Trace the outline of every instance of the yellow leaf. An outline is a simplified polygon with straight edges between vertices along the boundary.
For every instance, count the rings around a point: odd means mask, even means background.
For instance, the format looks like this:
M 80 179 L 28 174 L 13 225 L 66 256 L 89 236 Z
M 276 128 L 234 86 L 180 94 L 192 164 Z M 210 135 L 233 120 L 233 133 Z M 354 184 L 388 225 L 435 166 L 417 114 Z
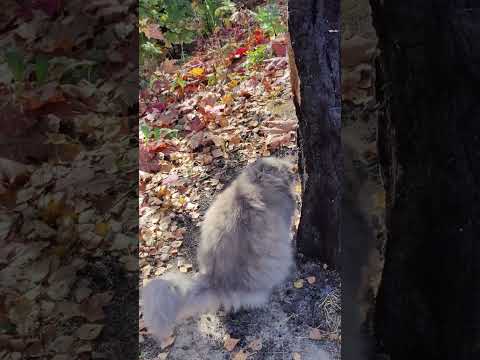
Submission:
M 191 76 L 199 77 L 203 75 L 204 73 L 204 68 L 200 67 L 195 67 L 189 71 L 189 74 L 193 75 Z
M 105 223 L 97 223 L 95 229 L 96 234 L 100 236 L 105 237 L 107 234 L 109 230 L 109 224 Z
M 239 84 L 238 80 L 232 79 L 234 80 L 232 80 L 226 85 L 230 88 L 234 88 Z
M 302 188 L 301 183 L 299 182 L 297 182 L 295 186 L 295 193 L 300 194 L 301 194 Z
M 178 203 L 182 206 L 186 204 L 188 200 L 187 197 L 186 197 L 183 195 L 181 195 L 178 200 Z
M 43 220 L 47 223 L 55 223 L 56 219 L 62 215 L 65 211 L 64 202 L 60 200 L 50 200 L 47 206 L 43 211 L 41 216 Z
M 374 197 L 375 205 L 377 208 L 384 209 L 385 207 L 386 200 L 384 191 L 380 191 L 376 193 L 375 192 Z
M 300 279 L 298 280 L 293 283 L 294 287 L 298 289 L 303 288 L 304 282 L 304 280 L 302 279 Z
M 236 353 L 233 357 L 233 360 L 246 360 L 250 354 L 249 352 L 245 352 L 244 350 L 240 350 L 240 351 Z
M 233 101 L 233 97 L 231 93 L 229 93 L 225 94 L 222 98 L 222 102 L 227 105 L 232 103 Z

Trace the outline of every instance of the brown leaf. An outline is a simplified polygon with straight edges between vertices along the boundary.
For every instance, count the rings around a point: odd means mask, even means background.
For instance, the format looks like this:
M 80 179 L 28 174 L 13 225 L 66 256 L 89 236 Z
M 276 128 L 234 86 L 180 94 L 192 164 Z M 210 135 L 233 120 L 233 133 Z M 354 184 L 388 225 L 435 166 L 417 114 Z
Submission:
M 313 328 L 309 333 L 309 338 L 313 340 L 322 340 L 326 338 L 327 336 L 323 333 L 317 328 Z
M 55 191 L 60 191 L 64 190 L 68 188 L 77 188 L 82 185 L 90 183 L 95 177 L 95 170 L 92 168 L 80 168 L 78 167 L 69 172 L 67 176 L 57 181 L 55 187 Z
M 161 347 L 161 350 L 163 350 L 171 346 L 175 341 L 176 337 L 174 336 L 169 336 L 168 338 L 162 339 L 160 347 Z
M 301 360 L 302 358 L 300 353 L 296 352 L 295 351 L 292 355 L 292 359 L 295 360 Z
M 93 340 L 97 338 L 100 334 L 104 326 L 105 325 L 97 324 L 83 324 L 76 332 L 77 337 L 82 340 Z
M 298 125 L 298 122 L 294 120 L 268 120 L 264 122 L 265 125 L 271 128 L 276 128 L 284 130 L 284 132 L 287 132 L 295 130 Z
M 180 248 L 182 246 L 183 242 L 184 241 L 177 240 L 175 242 L 174 240 L 171 244 L 172 247 L 175 248 Z
M 205 128 L 206 126 L 204 122 L 197 116 L 194 116 L 189 123 L 189 129 L 193 132 L 198 132 Z
M 28 179 L 28 175 L 31 170 L 29 166 L 22 164 L 18 162 L 3 158 L 0 158 L 0 181 L 6 182 L 10 184 L 17 183 L 21 183 L 21 184 L 25 183 Z
M 178 66 L 176 64 L 176 60 L 167 59 L 163 61 L 163 62 L 160 66 L 160 70 L 166 73 L 172 74 L 176 72 L 178 70 Z
M 214 150 L 213 150 L 211 154 L 212 154 L 213 158 L 218 158 L 223 156 L 223 151 L 220 149 L 216 149 Z
M 269 149 L 272 150 L 276 149 L 282 146 L 287 144 L 291 141 L 291 137 L 289 133 L 285 135 L 276 135 L 267 137 L 266 143 Z
M 132 272 L 137 272 L 138 270 L 138 258 L 135 256 L 125 256 L 120 259 L 120 261 L 124 263 L 124 266 L 127 271 Z
M 227 335 L 226 339 L 224 341 L 224 347 L 228 352 L 232 352 L 240 340 L 240 339 L 233 338 Z
M 240 352 L 235 353 L 233 357 L 232 356 L 232 360 L 246 360 L 250 354 L 250 353 L 242 349 L 242 350 L 238 351 Z
M 242 142 L 240 141 L 242 140 L 239 134 L 233 134 L 229 139 L 229 143 L 232 144 L 236 145 Z
M 158 24 L 148 24 L 144 30 L 145 35 L 149 38 L 153 38 L 154 39 L 163 41 L 165 40 L 162 32 L 160 29 Z
M 105 314 L 103 310 L 103 307 L 109 304 L 113 296 L 113 292 L 103 292 L 105 293 L 95 294 L 90 298 L 84 301 L 80 304 L 79 309 L 87 320 L 93 322 L 104 319 L 105 318 Z
M 262 344 L 262 340 L 259 338 L 250 342 L 247 346 L 249 348 L 255 351 L 259 351 L 261 350 L 263 345 Z
M 2 106 L 2 110 L 0 114 L 0 133 L 4 136 L 18 136 L 23 134 L 34 125 L 38 122 L 39 118 L 35 116 L 29 112 L 24 112 L 19 109 L 19 107 L 9 103 Z
M 49 83 L 37 89 L 30 91 L 26 92 L 22 95 L 22 99 L 24 102 L 25 109 L 28 111 L 37 110 L 50 103 L 57 103 L 66 101 L 64 95 L 63 97 L 63 92 L 59 89 L 58 84 L 54 83 Z

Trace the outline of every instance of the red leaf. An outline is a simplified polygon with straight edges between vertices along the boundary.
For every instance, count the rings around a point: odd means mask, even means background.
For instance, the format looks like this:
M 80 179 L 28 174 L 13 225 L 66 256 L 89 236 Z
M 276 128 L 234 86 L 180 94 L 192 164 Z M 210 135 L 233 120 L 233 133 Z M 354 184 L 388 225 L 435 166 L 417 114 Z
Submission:
M 196 132 L 197 132 L 205 128 L 206 126 L 204 122 L 199 119 L 199 117 L 195 116 L 190 122 L 189 124 L 191 131 Z
M 161 152 L 166 155 L 167 155 L 177 150 L 176 145 L 168 142 L 164 141 L 160 143 L 146 144 L 140 144 L 139 149 L 139 170 L 151 173 L 155 173 L 161 170 L 162 165 L 158 156 L 157 153 Z
M 162 32 L 157 24 L 148 24 L 144 32 L 147 37 L 150 38 L 151 38 L 164 41 L 165 40 Z
M 167 104 L 158 102 L 147 106 L 147 107 L 145 111 L 147 113 L 158 112 L 162 112 L 166 109 L 166 105 Z
M 146 145 L 143 145 L 148 153 L 154 154 L 160 152 L 161 152 L 166 155 L 178 150 L 176 145 L 171 143 L 164 140 L 161 142 L 159 142 Z
M 246 47 L 240 47 L 230 54 L 228 57 L 230 60 L 237 59 L 238 59 L 246 55 L 246 53 L 249 49 Z
M 39 119 L 31 114 L 20 111 L 18 106 L 14 106 L 11 104 L 6 104 L 2 109 L 0 116 L 0 133 L 6 136 L 18 136 L 23 134 L 34 125 Z
M 62 5 L 62 0 L 33 0 L 32 3 L 32 7 L 36 9 L 39 9 L 45 12 L 47 15 L 52 16 L 56 15 L 61 9 L 63 4 Z
M 252 38 L 254 45 L 264 44 L 264 43 L 268 42 L 268 40 L 261 29 L 256 29 L 253 34 L 252 37 Z
M 160 169 L 160 165 L 156 154 L 148 151 L 147 147 L 141 144 L 139 148 L 139 170 L 151 173 L 158 172 Z

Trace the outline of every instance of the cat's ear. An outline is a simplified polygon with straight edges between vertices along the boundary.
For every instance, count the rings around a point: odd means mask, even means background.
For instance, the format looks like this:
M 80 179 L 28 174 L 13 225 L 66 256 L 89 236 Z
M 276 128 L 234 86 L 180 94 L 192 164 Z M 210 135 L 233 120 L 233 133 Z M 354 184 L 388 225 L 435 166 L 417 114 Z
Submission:
M 260 181 L 265 178 L 266 172 L 266 167 L 264 163 L 260 160 L 259 160 L 255 167 L 255 179 Z
M 249 173 L 253 181 L 258 182 L 256 181 L 260 181 L 265 178 L 266 172 L 266 166 L 263 161 L 261 159 L 257 160 L 250 166 Z

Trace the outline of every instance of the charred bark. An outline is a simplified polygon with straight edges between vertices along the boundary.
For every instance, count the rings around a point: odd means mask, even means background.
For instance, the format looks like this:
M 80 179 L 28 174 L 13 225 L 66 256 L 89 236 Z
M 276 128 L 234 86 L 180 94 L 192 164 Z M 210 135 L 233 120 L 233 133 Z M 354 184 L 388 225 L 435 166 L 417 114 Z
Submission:
M 307 0 L 303 1 L 289 0 L 289 28 L 291 47 L 289 54 L 292 68 L 292 80 L 296 112 L 299 122 L 298 134 L 299 150 L 299 166 L 302 183 L 303 199 L 302 211 L 297 238 L 298 251 L 308 257 L 316 258 L 332 267 L 339 266 L 340 244 L 340 193 L 342 176 L 341 128 L 340 76 L 339 67 L 340 42 L 339 23 L 339 1 L 331 0 Z
M 373 18 L 378 37 L 381 54 L 377 66 L 377 95 L 384 108 L 379 117 L 379 154 L 387 197 L 386 209 L 387 243 L 385 267 L 376 306 L 376 335 L 379 348 L 393 360 L 414 359 L 471 360 L 480 358 L 480 105 L 478 94 L 480 83 L 480 10 L 476 2 L 447 0 L 437 1 L 400 0 L 383 1 L 371 0 Z

